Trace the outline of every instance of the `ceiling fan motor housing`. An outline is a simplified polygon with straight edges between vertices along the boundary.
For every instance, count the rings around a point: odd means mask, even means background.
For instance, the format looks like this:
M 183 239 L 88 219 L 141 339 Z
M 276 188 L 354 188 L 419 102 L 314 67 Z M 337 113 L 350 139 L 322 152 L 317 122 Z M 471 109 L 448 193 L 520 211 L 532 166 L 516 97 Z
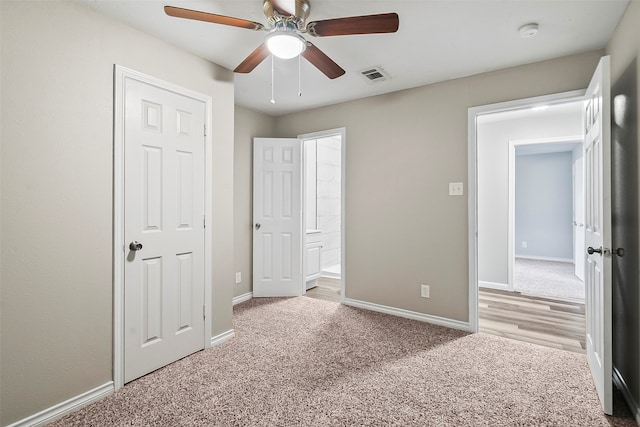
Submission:
M 264 0 L 263 5 L 263 12 L 270 22 L 273 17 L 280 17 L 281 19 L 292 18 L 292 21 L 296 23 L 298 29 L 304 28 L 305 23 L 310 13 L 310 5 L 308 0 L 295 0 L 294 5 L 294 10 L 290 10 L 282 5 L 280 1 L 276 0 Z

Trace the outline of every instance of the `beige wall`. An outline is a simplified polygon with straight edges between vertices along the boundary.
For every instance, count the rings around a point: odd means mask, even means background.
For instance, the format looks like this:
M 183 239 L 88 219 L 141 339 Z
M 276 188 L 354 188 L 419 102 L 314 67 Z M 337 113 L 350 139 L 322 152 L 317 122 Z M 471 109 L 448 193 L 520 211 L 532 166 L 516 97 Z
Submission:
M 277 121 L 278 136 L 289 137 L 304 133 L 346 126 L 346 297 L 461 321 L 468 321 L 468 270 L 467 197 L 448 197 L 448 182 L 467 182 L 467 113 L 469 107 L 585 88 L 603 52 L 597 51 L 503 70 L 279 117 Z M 431 284 L 431 299 L 420 298 L 420 283 Z
M 232 73 L 72 2 L 1 1 L 2 118 L 1 189 L 2 202 L 1 243 L 2 274 L 1 389 L 0 424 L 7 425 L 112 380 L 112 188 L 113 64 L 119 64 L 211 96 L 213 100 L 213 256 L 213 335 L 232 329 L 231 306 L 233 275 L 233 78 Z
M 235 272 L 241 272 L 242 282 L 234 286 L 234 296 L 239 296 L 252 291 L 252 177 L 253 137 L 270 137 L 275 135 L 275 118 L 270 116 L 241 107 L 235 106 L 234 184 L 234 232 Z
M 639 274 L 640 256 L 638 245 L 640 230 L 638 226 L 638 213 L 640 209 L 638 205 L 638 172 L 640 139 L 638 135 L 638 125 L 640 121 L 640 95 L 638 91 L 640 84 L 640 77 L 638 59 L 640 55 L 640 0 L 632 0 L 607 47 L 607 54 L 611 55 L 611 77 L 613 89 L 612 95 L 619 91 L 623 94 L 635 95 L 635 99 L 630 99 L 628 103 L 636 113 L 627 118 L 624 127 L 617 127 L 615 119 L 612 124 L 612 148 L 614 161 L 619 161 L 612 170 L 613 174 L 613 241 L 614 247 L 625 247 L 627 254 L 623 259 L 615 258 L 614 264 L 613 297 L 614 301 L 613 314 L 614 334 L 613 338 L 614 366 L 621 374 L 634 401 L 637 419 L 640 424 L 640 314 L 640 293 Z M 630 160 L 624 155 L 628 152 L 636 153 L 636 159 Z M 636 194 L 617 194 L 631 188 Z M 624 169 L 629 170 L 629 176 L 625 176 Z M 631 201 L 636 202 L 630 207 Z M 616 179 L 620 174 L 622 179 Z

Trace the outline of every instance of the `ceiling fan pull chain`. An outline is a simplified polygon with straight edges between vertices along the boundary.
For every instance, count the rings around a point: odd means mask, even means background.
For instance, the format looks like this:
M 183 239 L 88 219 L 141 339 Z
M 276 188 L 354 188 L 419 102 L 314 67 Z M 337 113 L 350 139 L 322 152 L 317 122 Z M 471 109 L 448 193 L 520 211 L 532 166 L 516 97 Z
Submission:
M 270 102 L 273 104 L 275 104 L 274 93 L 274 56 L 272 53 L 271 58 L 271 98 Z
M 298 96 L 300 97 L 302 96 L 301 83 L 301 55 L 298 55 L 298 81 L 299 85 L 298 90 Z

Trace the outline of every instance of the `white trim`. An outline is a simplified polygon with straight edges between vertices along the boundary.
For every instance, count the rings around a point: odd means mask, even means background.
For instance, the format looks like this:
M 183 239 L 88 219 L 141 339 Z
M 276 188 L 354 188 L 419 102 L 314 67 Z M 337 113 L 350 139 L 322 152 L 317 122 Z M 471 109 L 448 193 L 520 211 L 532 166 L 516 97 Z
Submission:
M 512 289 L 509 284 L 500 283 L 496 282 L 478 281 L 478 286 L 480 287 L 493 289 L 507 291 L 513 291 L 513 287 Z
M 113 382 L 116 392 L 124 385 L 124 254 L 125 247 L 124 232 L 124 124 L 125 80 L 129 78 L 195 99 L 205 104 L 205 116 L 206 134 L 204 138 L 205 148 L 205 215 L 210 225 L 212 214 L 211 184 L 212 180 L 212 151 L 213 144 L 212 133 L 212 98 L 208 96 L 115 64 L 114 69 L 114 139 L 113 182 L 113 293 L 114 297 L 113 308 L 114 313 L 113 328 Z M 213 276 L 211 262 L 206 262 L 212 252 L 212 233 L 205 228 L 204 302 L 205 308 L 204 335 L 204 349 L 209 347 L 212 327 L 211 296 L 212 280 Z
M 353 299 L 345 298 L 343 304 L 368 310 L 392 315 L 437 325 L 465 331 L 472 332 L 469 323 L 451 319 L 426 314 L 392 307 Z
M 124 70 L 116 64 L 114 70 L 114 114 L 113 179 L 114 183 L 113 190 L 113 309 L 113 378 L 115 390 L 120 389 L 124 384 L 124 292 L 123 288 L 124 280 L 124 168 L 123 160 L 124 154 Z
M 211 347 L 219 345 L 226 341 L 234 336 L 235 333 L 233 329 L 229 330 L 215 336 L 210 339 L 210 345 Z
M 515 183 L 515 142 L 509 140 L 508 145 L 508 216 L 507 233 L 507 288 L 511 291 L 515 289 L 515 270 L 514 266 L 515 262 L 515 198 L 516 194 Z
M 298 135 L 298 137 L 304 144 L 304 140 L 320 138 L 341 135 L 341 211 L 340 215 L 341 219 L 341 264 L 341 272 L 340 276 L 341 288 L 341 302 L 344 302 L 346 297 L 346 213 L 346 144 L 347 140 L 346 135 L 346 127 L 342 127 L 327 130 Z M 303 240 L 303 251 L 306 247 L 306 234 L 303 229 L 304 242 Z M 303 295 L 306 293 L 306 283 L 302 283 Z M 306 277 L 306 273 L 303 271 L 303 277 Z M 306 206 L 303 201 L 303 206 Z
M 477 148 L 476 144 L 477 136 L 477 113 L 473 112 L 469 108 L 467 125 L 468 129 L 468 181 L 467 185 L 468 199 L 468 272 L 469 278 L 468 301 L 468 319 L 470 331 L 474 333 L 478 331 L 478 279 L 477 256 L 478 235 L 477 206 Z
M 109 395 L 114 392 L 114 383 L 110 380 L 109 382 L 76 396 L 48 408 L 42 411 L 23 419 L 12 424 L 6 427 L 30 427 L 41 426 L 51 422 L 69 413 L 77 410 Z
M 509 140 L 508 145 L 508 237 L 508 280 L 509 290 L 515 289 L 514 268 L 514 264 L 515 258 L 526 258 L 553 261 L 557 261 L 566 262 L 564 258 L 550 258 L 530 256 L 517 256 L 515 253 L 515 198 L 516 194 L 515 183 L 515 172 L 516 147 L 526 145 L 574 143 L 578 143 L 583 144 L 583 137 L 579 135 L 572 136 L 545 138 L 539 139 L 517 140 Z M 569 262 L 573 262 L 572 258 Z
M 336 273 L 325 271 L 321 271 L 320 273 L 320 277 L 335 279 L 340 279 L 342 274 L 340 273 Z M 341 270 L 342 268 L 342 263 L 341 265 Z
M 204 262 L 204 304 L 205 308 L 204 339 L 204 348 L 210 348 L 210 338 L 212 334 L 213 308 L 212 298 L 213 278 L 213 265 L 212 258 L 213 250 L 212 246 L 213 238 L 213 191 L 212 187 L 213 183 L 213 124 L 212 120 L 213 112 L 213 101 L 211 96 L 206 95 L 193 92 L 192 96 L 199 96 L 201 100 L 205 103 L 205 145 L 204 149 L 205 159 L 205 227 L 204 231 L 205 235 Z
M 232 305 L 234 306 L 238 304 L 249 300 L 253 297 L 253 292 L 249 292 L 232 298 Z
M 616 386 L 622 393 L 628 406 L 633 414 L 635 418 L 637 424 L 640 425 L 640 405 L 636 402 L 631 393 L 622 375 L 617 368 L 613 367 L 613 381 Z
M 546 257 L 542 256 L 526 255 L 516 255 L 515 258 L 520 259 L 529 259 L 533 260 L 550 261 L 558 262 L 569 263 L 573 264 L 574 262 L 573 258 L 566 258 Z
M 472 332 L 477 332 L 478 322 L 478 288 L 477 265 L 477 238 L 478 234 L 477 223 L 477 116 L 492 113 L 517 109 L 526 108 L 534 104 L 548 104 L 568 102 L 581 99 L 585 93 L 585 89 L 573 91 L 504 102 L 468 108 L 468 184 L 468 239 L 469 285 L 469 327 Z

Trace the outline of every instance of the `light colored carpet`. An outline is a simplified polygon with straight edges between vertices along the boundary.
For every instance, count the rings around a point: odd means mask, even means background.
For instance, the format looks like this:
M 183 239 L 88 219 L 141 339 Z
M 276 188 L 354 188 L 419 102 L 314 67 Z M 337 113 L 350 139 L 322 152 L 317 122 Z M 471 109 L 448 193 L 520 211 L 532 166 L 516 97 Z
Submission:
M 285 299 L 253 299 L 234 307 L 235 337 L 216 347 L 190 356 L 131 383 L 118 392 L 56 422 L 54 426 L 524 426 L 636 426 L 632 420 L 606 417 L 601 412 L 584 355 L 561 351 L 484 334 L 472 334 L 305 297 Z
M 585 297 L 585 289 L 584 282 L 575 277 L 574 264 L 561 262 L 534 260 L 528 259 L 516 258 L 514 266 L 514 290 L 526 294 L 579 301 L 584 301 Z

